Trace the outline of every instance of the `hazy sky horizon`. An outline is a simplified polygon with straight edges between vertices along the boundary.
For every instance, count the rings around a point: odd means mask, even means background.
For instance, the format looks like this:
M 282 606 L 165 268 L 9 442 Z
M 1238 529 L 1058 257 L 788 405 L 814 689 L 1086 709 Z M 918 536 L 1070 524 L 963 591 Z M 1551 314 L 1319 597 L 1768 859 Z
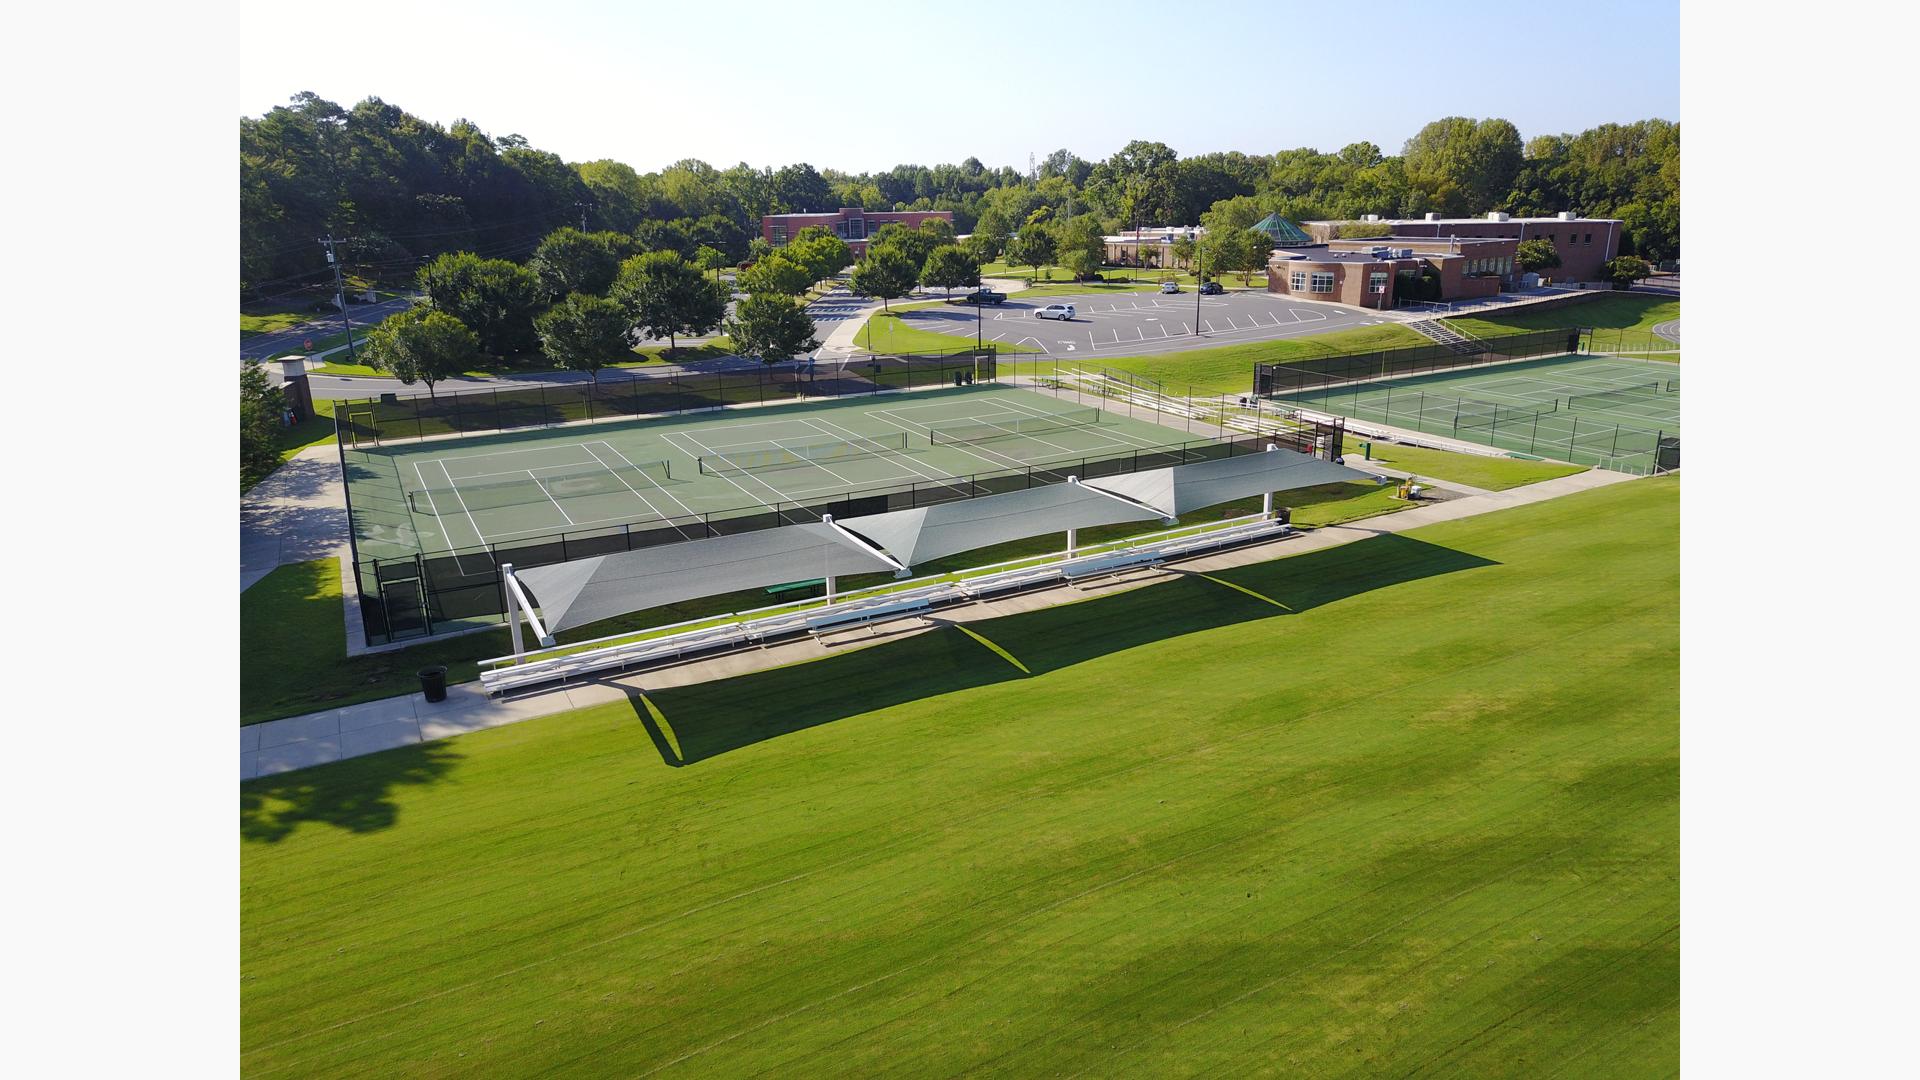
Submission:
M 1678 3 L 1629 0 L 1598 13 L 1567 8 L 1539 8 L 1520 26 L 1447 5 L 1390 0 L 1360 17 L 1335 9 L 1228 0 L 1197 6 L 1136 1 L 1045 5 L 853 4 L 822 10 L 749 0 L 715 4 L 632 4 L 563 0 L 535 7 L 488 0 L 452 7 L 400 1 L 348 22 L 344 45 L 300 7 L 251 8 L 241 27 L 240 115 L 257 116 L 307 90 L 347 107 L 371 95 L 442 126 L 467 118 L 495 137 L 513 132 L 573 163 L 610 157 L 647 173 L 684 158 L 775 167 L 799 161 L 853 173 L 978 158 L 991 167 L 1025 165 L 1061 147 L 1098 162 L 1134 138 L 1165 142 L 1183 157 L 1226 149 L 1263 154 L 1305 145 L 1329 151 L 1369 140 L 1391 155 L 1425 123 L 1446 116 L 1505 117 L 1527 138 L 1649 118 L 1680 120 Z

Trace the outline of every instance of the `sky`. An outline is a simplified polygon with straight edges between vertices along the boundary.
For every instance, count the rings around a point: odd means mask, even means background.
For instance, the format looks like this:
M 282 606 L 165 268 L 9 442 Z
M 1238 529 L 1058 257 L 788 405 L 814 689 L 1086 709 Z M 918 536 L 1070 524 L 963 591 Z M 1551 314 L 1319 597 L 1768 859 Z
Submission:
M 1103 160 L 1133 138 L 1164 142 L 1183 157 L 1213 151 L 1264 153 L 1304 146 L 1330 151 L 1369 140 L 1391 155 L 1425 123 L 1445 116 L 1506 117 L 1527 137 L 1649 118 L 1679 120 L 1679 2 L 1624 0 L 1604 6 L 1539 5 L 1510 20 L 1473 5 L 1387 0 L 1354 15 L 1346 6 L 1237 0 L 1018 4 L 992 1 L 821 5 L 732 0 L 417 3 L 394 0 L 338 10 L 339 25 L 317 25 L 311 6 L 252 6 L 242 27 L 239 113 L 254 117 L 308 89 L 346 107 L 371 95 L 441 125 L 464 117 L 494 136 L 516 133 L 573 163 L 610 157 L 646 172 L 691 156 L 717 166 L 803 163 L 855 172 L 978 158 L 990 166 L 1025 166 L 1062 146 L 1091 161 Z

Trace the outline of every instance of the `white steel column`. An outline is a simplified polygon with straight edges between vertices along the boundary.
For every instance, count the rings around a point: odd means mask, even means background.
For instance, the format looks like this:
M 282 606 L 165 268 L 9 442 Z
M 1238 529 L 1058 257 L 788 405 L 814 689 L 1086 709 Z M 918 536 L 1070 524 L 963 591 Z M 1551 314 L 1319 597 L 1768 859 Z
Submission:
M 512 580 L 512 564 L 503 563 L 500 567 L 503 589 L 505 594 L 507 619 L 511 628 L 511 637 L 516 664 L 523 656 L 525 650 L 521 631 L 519 606 L 517 602 L 517 591 Z

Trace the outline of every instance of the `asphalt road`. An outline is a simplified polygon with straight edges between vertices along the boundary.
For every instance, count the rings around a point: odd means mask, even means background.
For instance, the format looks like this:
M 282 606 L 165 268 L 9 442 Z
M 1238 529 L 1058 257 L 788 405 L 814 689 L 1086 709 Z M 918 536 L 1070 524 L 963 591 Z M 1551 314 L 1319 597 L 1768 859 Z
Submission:
M 1099 356 L 1166 352 L 1219 344 L 1289 338 L 1390 321 L 1383 317 L 1329 304 L 1305 303 L 1264 293 L 1230 293 L 1199 297 L 1190 289 L 1171 295 L 1144 292 L 1054 296 L 1025 299 L 1013 293 L 1004 304 L 980 311 L 978 332 L 983 341 L 1024 344 L 1055 356 Z M 900 317 L 916 328 L 971 339 L 976 336 L 976 309 L 965 304 L 904 311 Z M 1042 320 L 1034 312 L 1050 304 L 1074 304 L 1077 310 L 1073 321 Z
M 309 339 L 319 339 L 340 333 L 344 329 L 338 313 L 330 316 L 320 316 L 286 330 L 269 334 L 242 336 L 240 344 L 240 359 L 268 359 L 293 353 L 305 353 L 304 342 Z M 388 316 L 407 308 L 412 302 L 408 299 L 403 298 L 370 304 L 349 304 L 348 317 L 356 330 L 378 323 Z

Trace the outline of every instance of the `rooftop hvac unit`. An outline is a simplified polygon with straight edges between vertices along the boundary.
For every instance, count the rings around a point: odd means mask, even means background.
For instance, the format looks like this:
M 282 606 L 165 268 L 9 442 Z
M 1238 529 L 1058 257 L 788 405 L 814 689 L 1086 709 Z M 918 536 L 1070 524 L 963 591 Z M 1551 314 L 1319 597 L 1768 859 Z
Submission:
M 1486 220 L 1496 222 L 1505 222 L 1509 220 L 1510 216 L 1508 213 L 1496 211 L 1486 213 Z
M 1441 215 L 1437 212 L 1426 212 L 1425 217 L 1425 221 L 1437 221 L 1441 220 Z
M 1362 220 L 1368 222 L 1376 222 L 1381 220 L 1381 215 L 1369 213 L 1362 216 Z
M 1558 220 L 1567 221 L 1571 221 L 1578 220 L 1578 216 L 1576 212 L 1570 211 L 1562 211 L 1557 214 Z

